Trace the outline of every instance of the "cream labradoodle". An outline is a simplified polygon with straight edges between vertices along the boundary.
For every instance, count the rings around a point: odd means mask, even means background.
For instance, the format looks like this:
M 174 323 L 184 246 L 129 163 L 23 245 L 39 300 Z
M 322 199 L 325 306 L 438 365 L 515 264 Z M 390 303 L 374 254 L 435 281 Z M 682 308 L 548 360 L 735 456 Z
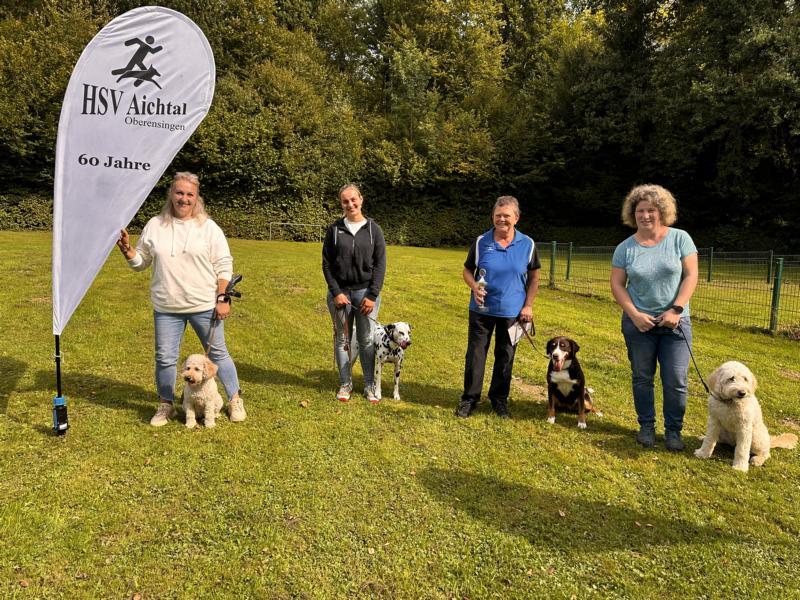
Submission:
M 755 394 L 757 383 L 756 377 L 744 364 L 734 361 L 730 361 L 723 364 L 711 373 L 708 378 L 709 389 L 707 430 L 701 447 L 695 451 L 694 455 L 705 460 L 712 455 L 717 442 L 735 446 L 733 468 L 744 472 L 748 471 L 749 465 L 760 466 L 769 458 L 771 447 L 794 448 L 798 437 L 790 433 L 771 438 L 763 420 L 761 409 Z
M 186 428 L 194 428 L 197 424 L 196 419 L 198 415 L 204 419 L 205 428 L 213 428 L 217 417 L 220 415 L 223 403 L 214 378 L 217 372 L 217 366 L 203 354 L 193 354 L 188 357 L 183 365 L 181 375 L 185 382 L 183 393 L 183 406 L 186 416 Z

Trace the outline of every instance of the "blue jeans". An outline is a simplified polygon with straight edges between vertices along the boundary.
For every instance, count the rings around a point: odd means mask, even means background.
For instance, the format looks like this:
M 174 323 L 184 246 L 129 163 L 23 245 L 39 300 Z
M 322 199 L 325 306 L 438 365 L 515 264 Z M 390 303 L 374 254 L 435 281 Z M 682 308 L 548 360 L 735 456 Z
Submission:
M 365 387 L 373 386 L 375 357 L 373 321 L 369 318 L 377 320 L 380 306 L 380 296 L 376 297 L 374 309 L 368 317 L 363 315 L 357 310 L 369 290 L 365 288 L 360 290 L 342 290 L 352 304 L 339 309 L 335 307 L 330 291 L 327 296 L 327 303 L 335 328 L 334 352 L 339 375 L 339 385 L 352 385 L 352 373 L 350 359 L 346 346 L 352 344 L 354 339 L 357 339 L 359 355 L 364 376 Z M 350 340 L 345 336 L 345 328 L 349 334 Z M 355 337 L 353 327 L 355 323 Z
M 214 309 L 198 313 L 163 313 L 154 311 L 155 336 L 155 375 L 159 398 L 163 401 L 174 402 L 175 386 L 180 347 L 187 322 L 192 326 L 202 345 L 204 353 L 207 344 L 213 317 Z M 236 368 L 225 344 L 224 321 L 218 320 L 214 329 L 209 357 L 218 367 L 217 376 L 224 386 L 228 399 L 240 392 L 239 382 Z
M 660 365 L 660 374 L 663 391 L 663 413 L 665 430 L 680 432 L 686 408 L 688 392 L 688 369 L 692 339 L 691 320 L 687 317 L 680 318 L 679 329 L 656 327 L 647 332 L 641 333 L 627 315 L 623 314 L 621 327 L 625 340 L 631 366 L 634 403 L 640 427 L 651 427 L 655 425 L 655 408 L 654 381 L 657 364 Z

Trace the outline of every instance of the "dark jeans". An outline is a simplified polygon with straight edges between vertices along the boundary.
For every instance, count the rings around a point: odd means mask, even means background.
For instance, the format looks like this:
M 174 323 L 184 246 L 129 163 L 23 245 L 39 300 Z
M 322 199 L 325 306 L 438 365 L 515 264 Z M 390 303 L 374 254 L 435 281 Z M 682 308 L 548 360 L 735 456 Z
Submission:
M 666 430 L 681 432 L 687 402 L 688 388 L 688 369 L 690 357 L 689 347 L 692 342 L 692 331 L 691 322 L 688 317 L 681 318 L 680 325 L 683 335 L 676 329 L 657 327 L 643 333 L 638 330 L 628 316 L 623 314 L 621 327 L 625 339 L 632 372 L 632 388 L 635 408 L 640 426 L 649 427 L 656 423 L 654 384 L 657 364 L 659 365 L 663 392 L 663 405 L 664 425 Z
M 480 400 L 483 384 L 486 361 L 493 331 L 496 331 L 494 354 L 494 366 L 488 396 L 494 408 L 499 404 L 505 406 L 509 395 L 515 351 L 508 334 L 508 328 L 515 322 L 515 318 L 508 318 L 489 316 L 470 311 L 469 316 L 468 345 L 465 362 L 464 383 L 464 391 L 460 401 L 475 404 Z

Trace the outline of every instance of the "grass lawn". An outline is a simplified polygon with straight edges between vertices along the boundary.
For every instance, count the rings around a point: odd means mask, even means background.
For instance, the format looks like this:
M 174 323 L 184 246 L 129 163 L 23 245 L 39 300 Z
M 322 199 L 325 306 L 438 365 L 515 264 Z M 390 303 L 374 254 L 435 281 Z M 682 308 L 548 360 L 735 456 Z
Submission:
M 325 306 L 319 243 L 231 241 L 243 295 L 226 325 L 229 347 L 240 371 L 248 420 L 240 425 L 221 418 L 216 429 L 187 431 L 180 421 L 156 430 L 147 424 L 155 405 L 149 274 L 133 273 L 114 251 L 62 336 L 64 389 L 72 428 L 63 439 L 50 434 L 51 404 L 55 389 L 50 289 L 50 238 L 48 234 L 0 232 L 0 297 L 5 310 L 0 341 L 0 598 L 524 598 L 799 597 L 800 451 L 776 450 L 766 465 L 745 475 L 731 469 L 732 452 L 723 450 L 707 462 L 692 457 L 705 424 L 705 392 L 692 370 L 683 454 L 667 454 L 659 437 L 656 450 L 639 450 L 634 441 L 636 426 L 618 310 L 610 301 L 542 289 L 534 307 L 539 351 L 551 335 L 565 333 L 580 341 L 582 364 L 604 418 L 590 418 L 588 431 L 577 430 L 575 415 L 560 415 L 555 426 L 545 423 L 544 382 L 547 361 L 524 341 L 517 354 L 510 422 L 493 417 L 486 403 L 467 421 L 452 416 L 462 382 L 469 293 L 460 276 L 466 251 L 391 247 L 380 321 L 407 320 L 415 327 L 401 382 L 402 400 L 370 405 L 358 394 L 347 404 L 336 403 L 330 319 Z M 760 378 L 759 395 L 770 432 L 798 431 L 800 370 L 798 342 L 705 322 L 695 323 L 695 354 L 704 375 L 728 358 L 745 361 Z M 190 331 L 181 356 L 201 349 Z M 392 390 L 386 369 L 383 391 Z

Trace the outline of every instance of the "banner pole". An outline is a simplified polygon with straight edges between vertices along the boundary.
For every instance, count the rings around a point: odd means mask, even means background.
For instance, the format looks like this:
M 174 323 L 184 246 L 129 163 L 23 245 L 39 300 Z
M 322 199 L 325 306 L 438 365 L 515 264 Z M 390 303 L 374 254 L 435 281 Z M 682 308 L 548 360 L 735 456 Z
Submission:
M 66 403 L 66 398 L 62 396 L 61 372 L 60 335 L 55 335 L 55 352 L 56 374 L 57 395 L 53 400 L 53 430 L 56 435 L 65 435 L 69 427 Z
M 55 335 L 55 353 L 56 375 L 57 392 L 57 396 L 62 396 L 61 377 L 61 366 L 60 343 L 60 335 Z

